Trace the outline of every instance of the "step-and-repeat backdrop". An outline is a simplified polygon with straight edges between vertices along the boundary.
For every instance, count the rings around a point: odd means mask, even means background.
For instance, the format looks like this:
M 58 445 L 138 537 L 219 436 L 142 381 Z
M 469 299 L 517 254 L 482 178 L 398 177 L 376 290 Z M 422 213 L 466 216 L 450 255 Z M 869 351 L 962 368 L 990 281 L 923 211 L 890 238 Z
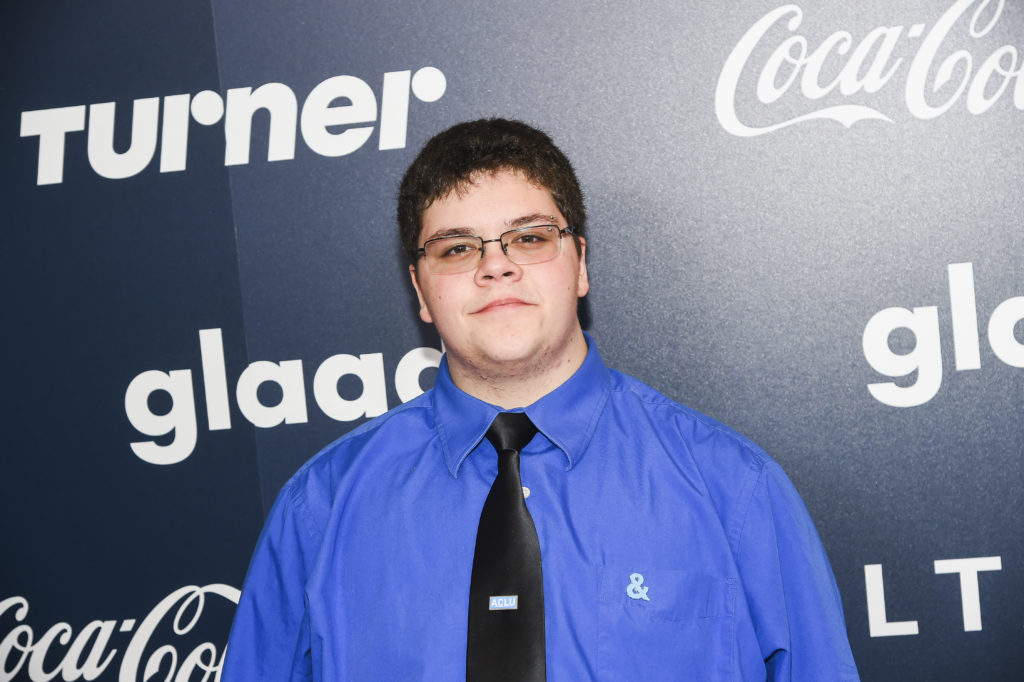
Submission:
M 1020 680 L 1024 666 L 1024 425 L 1024 4 L 1017 0 L 799 0 L 496 3 L 201 0 L 162 2 L 11 3 L 0 28 L 2 133 L 3 442 L 0 506 L 0 680 L 195 680 L 215 678 L 252 546 L 277 489 L 320 446 L 431 385 L 440 354 L 439 338 L 418 320 L 394 226 L 394 198 L 401 173 L 427 138 L 456 121 L 492 115 L 520 118 L 547 130 L 576 164 L 589 202 L 591 292 L 581 312 L 608 363 L 742 431 L 771 452 L 790 473 L 818 524 L 842 591 L 853 649 L 865 680 Z

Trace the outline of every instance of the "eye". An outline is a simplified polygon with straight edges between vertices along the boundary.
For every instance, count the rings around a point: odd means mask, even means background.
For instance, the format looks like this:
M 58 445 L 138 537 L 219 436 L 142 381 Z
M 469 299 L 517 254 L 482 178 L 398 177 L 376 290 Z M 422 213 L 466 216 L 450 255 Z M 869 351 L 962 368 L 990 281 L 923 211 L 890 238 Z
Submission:
M 528 228 L 514 234 L 509 245 L 518 248 L 531 249 L 540 247 L 552 241 L 553 228 L 549 226 L 540 226 L 538 227 Z
M 477 244 L 471 240 L 452 238 L 454 239 L 442 239 L 432 243 L 433 249 L 437 258 L 446 259 L 453 259 L 467 256 L 478 250 Z

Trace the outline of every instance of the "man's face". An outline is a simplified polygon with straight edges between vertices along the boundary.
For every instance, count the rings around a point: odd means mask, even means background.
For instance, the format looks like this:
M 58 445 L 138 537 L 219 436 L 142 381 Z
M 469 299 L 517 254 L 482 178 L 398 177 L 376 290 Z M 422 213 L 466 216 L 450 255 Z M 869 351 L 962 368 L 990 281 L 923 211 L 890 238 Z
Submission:
M 577 300 L 589 291 L 585 260 L 578 254 L 571 236 L 565 236 L 558 257 L 546 262 L 526 265 L 512 264 L 496 241 L 485 245 L 485 254 L 474 269 L 460 274 L 436 274 L 422 257 L 410 270 L 420 303 L 420 317 L 426 322 L 435 324 L 446 347 L 452 372 L 469 372 L 479 376 L 537 375 L 571 361 L 567 354 L 583 340 L 577 316 Z M 566 227 L 566 223 L 548 190 L 532 184 L 518 173 L 503 171 L 496 174 L 479 174 L 464 194 L 451 193 L 424 210 L 419 243 L 453 230 L 465 231 L 492 240 L 531 216 Z

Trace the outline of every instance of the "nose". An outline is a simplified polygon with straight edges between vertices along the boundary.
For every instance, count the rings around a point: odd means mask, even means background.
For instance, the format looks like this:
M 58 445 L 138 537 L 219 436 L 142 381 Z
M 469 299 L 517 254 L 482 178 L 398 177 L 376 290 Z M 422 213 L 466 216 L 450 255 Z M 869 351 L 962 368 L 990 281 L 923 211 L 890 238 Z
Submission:
M 476 277 L 480 282 L 505 277 L 518 277 L 521 273 L 521 267 L 509 260 L 501 246 L 500 239 L 483 240 L 483 253 L 476 271 Z

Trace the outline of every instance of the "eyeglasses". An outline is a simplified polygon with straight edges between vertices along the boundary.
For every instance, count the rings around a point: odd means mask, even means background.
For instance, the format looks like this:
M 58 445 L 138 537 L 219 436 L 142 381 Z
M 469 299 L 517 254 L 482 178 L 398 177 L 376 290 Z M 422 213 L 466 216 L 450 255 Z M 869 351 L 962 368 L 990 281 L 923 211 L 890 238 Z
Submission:
M 506 231 L 497 238 L 486 240 L 476 235 L 456 235 L 436 237 L 426 241 L 422 248 L 417 249 L 417 254 L 424 257 L 429 268 L 434 274 L 458 274 L 473 270 L 484 256 L 485 245 L 492 242 L 499 242 L 503 252 L 516 265 L 526 265 L 542 263 L 553 259 L 560 255 L 562 238 L 565 234 L 572 234 L 573 227 L 560 228 L 553 224 L 527 226 Z

